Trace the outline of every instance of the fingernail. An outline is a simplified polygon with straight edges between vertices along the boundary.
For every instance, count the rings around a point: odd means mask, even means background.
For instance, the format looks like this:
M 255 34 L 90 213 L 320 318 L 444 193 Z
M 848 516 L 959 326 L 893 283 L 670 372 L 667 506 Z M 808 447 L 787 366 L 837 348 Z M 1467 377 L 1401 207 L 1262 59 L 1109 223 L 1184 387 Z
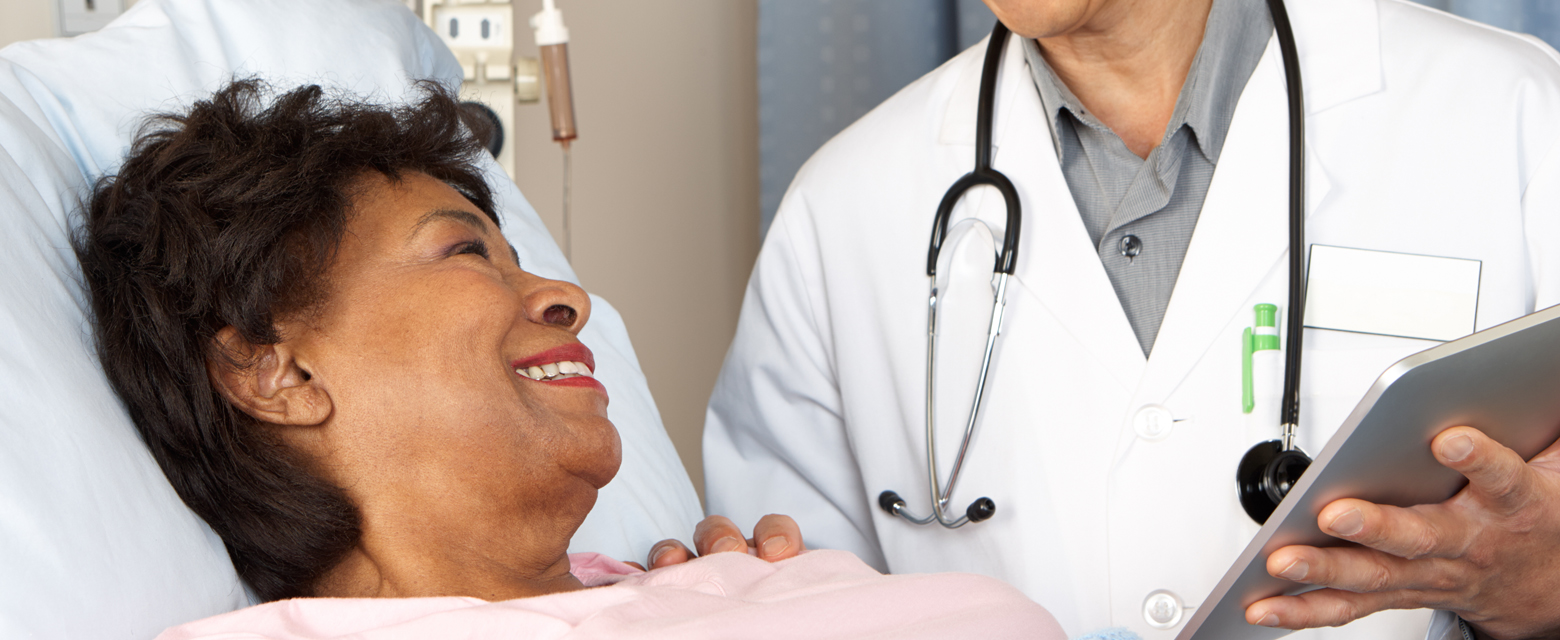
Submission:
M 760 555 L 766 558 L 774 558 L 786 552 L 791 547 L 788 539 L 783 536 L 776 536 L 766 540 L 761 546 L 760 551 Z
M 1334 534 L 1347 537 L 1357 534 L 1363 529 L 1363 517 L 1361 513 L 1358 509 L 1351 509 L 1331 521 L 1328 526 L 1329 530 Z
M 1474 448 L 1474 444 L 1468 436 L 1460 434 L 1450 438 L 1443 444 L 1441 453 L 1444 458 L 1451 462 L 1460 462 L 1469 456 Z
M 1279 620 L 1276 614 L 1270 613 L 1260 619 L 1256 624 L 1267 627 L 1277 627 L 1279 624 Z
M 744 542 L 735 538 L 726 537 L 719 540 L 711 546 L 711 552 L 716 553 L 745 551 L 746 545 Z
M 1308 573 L 1309 568 L 1307 563 L 1303 560 L 1297 560 L 1278 573 L 1278 577 L 1294 581 L 1303 580 Z
M 650 561 L 651 568 L 655 568 L 660 558 L 672 549 L 672 545 L 664 545 L 653 549 Z

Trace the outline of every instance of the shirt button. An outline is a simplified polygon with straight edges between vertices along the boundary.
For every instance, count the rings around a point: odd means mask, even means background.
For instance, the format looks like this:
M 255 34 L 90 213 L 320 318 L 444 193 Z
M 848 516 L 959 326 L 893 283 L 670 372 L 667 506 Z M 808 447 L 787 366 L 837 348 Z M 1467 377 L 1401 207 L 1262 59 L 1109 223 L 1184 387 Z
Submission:
M 1165 590 L 1157 590 L 1150 593 L 1144 601 L 1143 612 L 1146 623 L 1155 629 L 1172 629 L 1181 622 L 1185 609 L 1181 600 L 1174 594 Z
M 1145 405 L 1137 411 L 1133 418 L 1133 425 L 1138 437 L 1148 441 L 1157 441 L 1165 439 L 1170 433 L 1175 421 L 1172 413 L 1167 409 L 1159 405 Z
M 1121 255 L 1130 260 L 1141 254 L 1143 247 L 1143 243 L 1136 235 L 1124 235 L 1118 243 L 1118 248 Z

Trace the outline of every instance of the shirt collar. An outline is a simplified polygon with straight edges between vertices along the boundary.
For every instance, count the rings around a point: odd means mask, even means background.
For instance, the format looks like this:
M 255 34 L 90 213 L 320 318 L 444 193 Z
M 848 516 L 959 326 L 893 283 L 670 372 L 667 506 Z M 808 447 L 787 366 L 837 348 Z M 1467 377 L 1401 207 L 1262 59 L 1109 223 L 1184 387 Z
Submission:
M 1208 160 L 1216 164 L 1240 95 L 1266 48 L 1273 29 L 1271 17 L 1263 0 L 1213 0 L 1203 39 L 1181 90 L 1162 144 L 1184 124 L 1192 130 L 1199 149 Z M 1087 126 L 1108 131 L 1108 127 L 1092 116 L 1067 86 L 1056 76 L 1033 39 L 1022 39 L 1023 51 L 1042 102 L 1058 156 L 1062 155 L 1058 125 L 1062 109 Z

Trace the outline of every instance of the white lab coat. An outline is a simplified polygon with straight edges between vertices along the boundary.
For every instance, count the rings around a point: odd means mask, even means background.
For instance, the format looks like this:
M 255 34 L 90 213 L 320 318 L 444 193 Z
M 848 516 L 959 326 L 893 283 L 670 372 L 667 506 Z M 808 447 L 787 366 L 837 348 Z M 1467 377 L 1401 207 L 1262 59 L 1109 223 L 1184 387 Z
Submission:
M 1257 530 L 1236 501 L 1234 466 L 1250 445 L 1278 435 L 1276 420 L 1252 420 L 1240 410 L 1240 336 L 1256 303 L 1286 301 L 1288 126 L 1282 64 L 1275 38 L 1244 89 L 1151 358 L 1145 359 L 1070 197 L 1026 62 L 1014 37 L 1007 45 L 997 93 L 994 166 L 1015 181 L 1024 209 L 1020 253 L 981 425 L 953 502 L 957 512 L 979 495 L 996 500 L 994 519 L 958 530 L 908 525 L 876 507 L 879 492 L 896 489 L 915 513 L 928 513 L 924 434 L 926 252 L 933 213 L 946 188 L 972 167 L 977 90 L 985 44 L 970 49 L 900 92 L 829 142 L 799 172 L 770 229 L 747 291 L 739 327 L 710 404 L 704 446 L 708 509 L 749 524 L 768 512 L 794 515 L 810 546 L 846 549 L 891 572 L 965 571 L 1003 578 L 1048 608 L 1071 635 L 1125 626 L 1149 640 L 1174 636 L 1144 623 L 1145 597 L 1166 589 L 1192 607 L 1199 605 Z M 1483 260 L 1476 325 L 1480 330 L 1560 301 L 1560 70 L 1554 50 L 1534 39 L 1489 28 L 1399 0 L 1292 0 L 1290 7 L 1306 87 L 1308 243 Z M 1301 446 L 1316 453 L 1379 373 L 1394 361 L 1435 344 L 1419 340 L 1306 329 Z M 1344 628 L 1298 634 L 1310 638 L 1423 638 L 1428 614 L 1395 611 Z M 1163 406 L 1178 420 L 1162 441 L 1138 438 L 1132 417 L 1149 404 Z M 980 216 L 1000 231 L 1004 218 L 1000 196 L 988 189 L 966 198 L 953 217 Z M 944 475 L 961 424 L 942 423 Z M 942 402 L 968 402 L 966 393 L 949 391 Z

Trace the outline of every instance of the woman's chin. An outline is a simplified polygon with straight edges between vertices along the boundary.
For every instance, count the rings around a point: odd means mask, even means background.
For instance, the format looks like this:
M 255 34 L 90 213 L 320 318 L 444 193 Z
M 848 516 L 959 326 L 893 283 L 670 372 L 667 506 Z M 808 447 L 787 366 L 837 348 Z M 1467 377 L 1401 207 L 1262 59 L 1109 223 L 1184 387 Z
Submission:
M 580 433 L 578 437 L 592 439 L 590 446 L 584 447 L 572 466 L 574 475 L 589 483 L 597 489 L 604 487 L 615 477 L 621 465 L 622 457 L 622 446 L 619 434 L 614 425 L 607 419 L 601 417 L 599 424 L 592 424 L 590 434 Z

